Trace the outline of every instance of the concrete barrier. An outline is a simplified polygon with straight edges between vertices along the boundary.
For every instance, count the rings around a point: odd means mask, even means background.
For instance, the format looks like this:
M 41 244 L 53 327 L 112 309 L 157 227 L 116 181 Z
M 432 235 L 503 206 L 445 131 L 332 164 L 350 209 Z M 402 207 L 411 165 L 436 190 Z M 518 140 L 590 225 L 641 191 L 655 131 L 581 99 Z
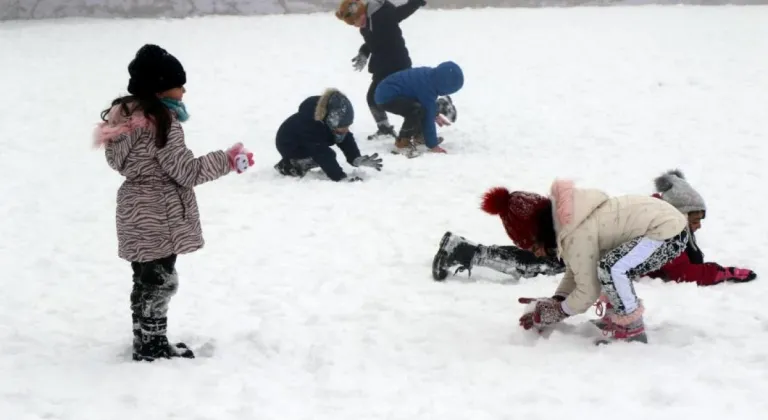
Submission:
M 45 19 L 68 17 L 95 17 L 146 18 L 150 17 L 167 18 L 176 18 L 207 15 L 244 15 L 267 14 L 307 13 L 333 10 L 340 0 L 0 0 L 0 20 Z M 684 0 L 680 1 L 666 0 L 428 0 L 428 8 L 447 9 L 487 7 L 563 7 L 656 4 L 725 5 L 751 5 L 768 4 L 768 0 Z M 406 0 L 393 0 L 398 5 Z

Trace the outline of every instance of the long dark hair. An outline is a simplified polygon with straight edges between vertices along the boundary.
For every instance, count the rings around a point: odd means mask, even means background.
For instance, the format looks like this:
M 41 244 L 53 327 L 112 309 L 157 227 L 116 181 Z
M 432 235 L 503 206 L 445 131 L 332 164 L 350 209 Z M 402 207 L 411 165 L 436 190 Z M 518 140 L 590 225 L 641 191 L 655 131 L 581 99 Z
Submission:
M 166 106 L 156 96 L 152 95 L 140 96 L 131 95 L 118 98 L 112 101 L 111 107 L 101 112 L 101 119 L 107 122 L 107 116 L 112 108 L 117 105 L 120 105 L 120 111 L 122 116 L 129 117 L 134 109 L 138 108 L 142 109 L 145 117 L 154 123 L 156 132 L 155 139 L 155 143 L 158 148 L 163 148 L 166 144 L 168 140 L 168 135 L 172 121 L 170 113 Z M 134 107 L 128 107 L 133 104 L 137 105 Z
M 537 213 L 536 221 L 538 233 L 536 239 L 547 249 L 556 249 L 557 247 L 556 232 L 555 234 L 552 206 L 551 200 L 549 200 L 545 207 Z

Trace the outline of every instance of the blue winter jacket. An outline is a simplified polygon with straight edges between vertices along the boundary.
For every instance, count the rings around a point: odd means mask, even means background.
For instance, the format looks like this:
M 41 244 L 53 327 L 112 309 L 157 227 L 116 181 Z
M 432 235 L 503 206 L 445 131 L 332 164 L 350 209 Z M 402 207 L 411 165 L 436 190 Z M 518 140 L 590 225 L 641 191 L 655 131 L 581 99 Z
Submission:
M 397 72 L 387 77 L 379 83 L 375 91 L 374 99 L 377 104 L 382 105 L 398 97 L 406 97 L 417 100 L 425 109 L 425 113 L 422 128 L 426 146 L 430 148 L 437 146 L 437 139 L 435 119 L 438 111 L 436 102 L 438 97 L 455 93 L 463 87 L 464 79 L 462 70 L 457 64 L 451 61 L 447 61 L 435 67 L 418 67 Z
M 311 157 L 320 167 L 331 180 L 339 181 L 347 177 L 336 158 L 336 154 L 331 146 L 336 145 L 342 150 L 348 163 L 352 165 L 355 158 L 362 156 L 352 132 L 348 132 L 341 142 L 337 143 L 333 132 L 324 122 L 315 120 L 314 115 L 320 96 L 312 96 L 305 99 L 300 105 L 298 111 L 286 119 L 279 127 L 276 137 L 276 146 L 282 157 L 286 159 L 301 159 Z

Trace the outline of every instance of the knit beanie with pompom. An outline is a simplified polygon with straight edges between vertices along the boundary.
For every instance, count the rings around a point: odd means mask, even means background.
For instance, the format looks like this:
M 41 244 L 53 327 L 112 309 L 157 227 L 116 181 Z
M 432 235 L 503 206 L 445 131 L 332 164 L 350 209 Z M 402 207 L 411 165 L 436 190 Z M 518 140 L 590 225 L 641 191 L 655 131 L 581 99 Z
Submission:
M 685 178 L 683 173 L 678 169 L 669 170 L 654 180 L 655 187 L 661 198 L 675 207 L 684 214 L 696 211 L 701 211 L 706 213 L 706 204 L 702 197 L 688 182 Z
M 485 193 L 482 198 L 481 209 L 487 213 L 499 216 L 510 239 L 520 248 L 530 249 L 540 237 L 540 229 L 541 211 L 551 212 L 551 202 L 549 198 L 532 192 L 517 191 L 509 192 L 505 187 L 494 187 Z

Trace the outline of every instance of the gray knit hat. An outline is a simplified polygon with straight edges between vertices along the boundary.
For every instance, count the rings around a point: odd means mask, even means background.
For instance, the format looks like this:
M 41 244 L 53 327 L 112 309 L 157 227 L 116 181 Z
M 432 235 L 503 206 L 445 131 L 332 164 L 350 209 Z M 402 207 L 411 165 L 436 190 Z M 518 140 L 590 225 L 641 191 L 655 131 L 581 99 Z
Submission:
M 706 213 L 706 205 L 700 194 L 688 183 L 683 174 L 678 168 L 673 170 L 669 170 L 654 180 L 655 185 L 657 192 L 661 194 L 661 198 L 669 203 L 685 214 L 696 211 L 702 211 Z

